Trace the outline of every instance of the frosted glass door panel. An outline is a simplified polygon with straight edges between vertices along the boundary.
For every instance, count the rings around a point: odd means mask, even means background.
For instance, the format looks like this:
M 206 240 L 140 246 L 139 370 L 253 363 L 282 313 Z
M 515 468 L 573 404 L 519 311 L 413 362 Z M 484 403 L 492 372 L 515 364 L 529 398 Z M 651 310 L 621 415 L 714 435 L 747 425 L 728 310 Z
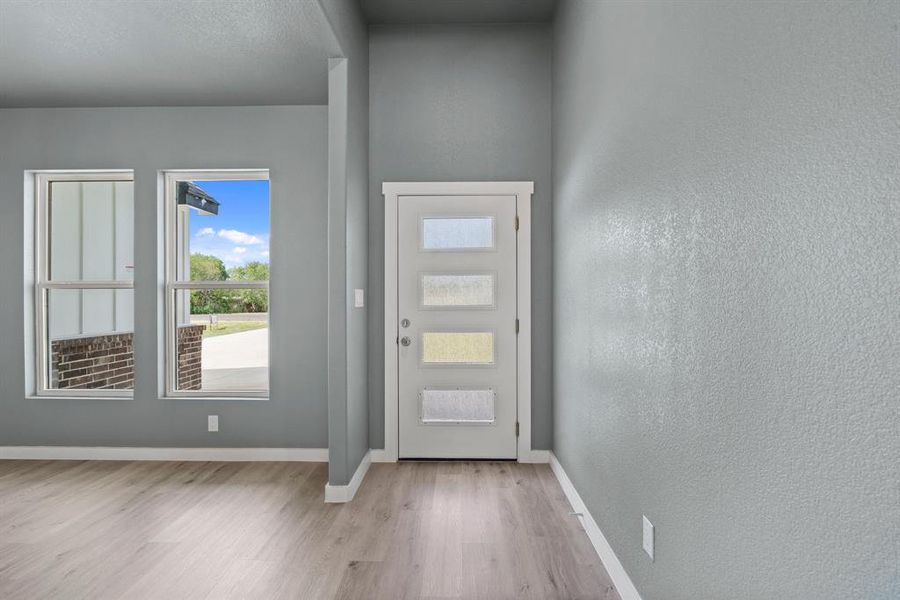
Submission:
M 422 274 L 421 279 L 421 305 L 425 308 L 492 308 L 494 304 L 494 290 L 495 286 L 493 274 Z
M 494 334 L 490 332 L 425 332 L 422 337 L 423 355 L 423 363 L 433 364 L 491 365 L 494 361 Z
M 422 393 L 422 423 L 440 424 L 445 423 L 480 423 L 486 424 L 494 422 L 494 394 L 493 390 L 461 389 L 424 389 Z
M 494 248 L 494 217 L 427 217 L 422 219 L 422 249 L 447 251 L 458 250 L 482 250 Z

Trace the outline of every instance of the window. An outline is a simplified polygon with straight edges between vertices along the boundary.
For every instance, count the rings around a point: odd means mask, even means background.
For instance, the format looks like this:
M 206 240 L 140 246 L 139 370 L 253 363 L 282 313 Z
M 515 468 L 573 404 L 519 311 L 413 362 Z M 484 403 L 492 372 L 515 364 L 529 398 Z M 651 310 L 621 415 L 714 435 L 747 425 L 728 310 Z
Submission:
M 133 345 L 133 217 L 134 213 L 133 174 L 129 172 L 81 172 L 77 173 L 40 173 L 36 175 L 35 287 L 36 393 L 42 395 L 129 396 L 133 388 L 134 374 Z
M 178 397 L 266 397 L 269 389 L 269 242 L 270 238 L 269 183 L 267 171 L 225 171 L 221 172 L 168 172 L 165 180 L 166 234 L 166 395 Z

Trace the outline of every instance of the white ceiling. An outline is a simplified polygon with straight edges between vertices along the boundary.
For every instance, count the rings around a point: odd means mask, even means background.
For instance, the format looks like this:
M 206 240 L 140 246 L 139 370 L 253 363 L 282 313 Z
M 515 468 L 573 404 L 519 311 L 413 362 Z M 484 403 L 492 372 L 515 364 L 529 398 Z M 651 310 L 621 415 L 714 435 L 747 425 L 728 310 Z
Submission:
M 457 23 L 503 23 L 548 22 L 552 19 L 556 0 L 359 0 L 369 23 L 376 24 L 434 24 Z
M 211 1 L 165 0 L 0 0 L 0 107 L 322 104 L 327 102 L 327 57 L 341 54 L 318 0 L 221 0 Z

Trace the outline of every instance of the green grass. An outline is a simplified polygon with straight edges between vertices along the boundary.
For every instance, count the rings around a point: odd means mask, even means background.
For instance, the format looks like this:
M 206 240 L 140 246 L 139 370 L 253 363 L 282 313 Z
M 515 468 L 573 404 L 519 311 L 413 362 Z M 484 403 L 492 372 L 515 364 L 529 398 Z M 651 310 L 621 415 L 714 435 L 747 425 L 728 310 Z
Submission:
M 211 325 L 207 323 L 197 323 L 204 324 L 206 328 L 203 333 L 204 338 L 212 337 L 265 328 L 269 325 L 266 321 L 221 321 L 215 325 Z

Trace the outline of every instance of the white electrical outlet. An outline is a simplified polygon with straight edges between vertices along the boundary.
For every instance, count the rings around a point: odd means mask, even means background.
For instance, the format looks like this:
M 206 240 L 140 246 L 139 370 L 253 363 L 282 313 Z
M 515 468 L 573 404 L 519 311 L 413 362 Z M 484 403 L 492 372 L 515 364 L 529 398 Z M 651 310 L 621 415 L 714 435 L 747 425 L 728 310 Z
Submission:
M 208 415 L 208 432 L 219 432 L 219 419 L 218 415 Z
M 643 549 L 651 559 L 651 561 L 654 560 L 654 525 L 648 520 L 646 516 L 643 516 Z
M 354 289 L 354 305 L 356 308 L 360 308 L 364 307 L 364 289 Z

